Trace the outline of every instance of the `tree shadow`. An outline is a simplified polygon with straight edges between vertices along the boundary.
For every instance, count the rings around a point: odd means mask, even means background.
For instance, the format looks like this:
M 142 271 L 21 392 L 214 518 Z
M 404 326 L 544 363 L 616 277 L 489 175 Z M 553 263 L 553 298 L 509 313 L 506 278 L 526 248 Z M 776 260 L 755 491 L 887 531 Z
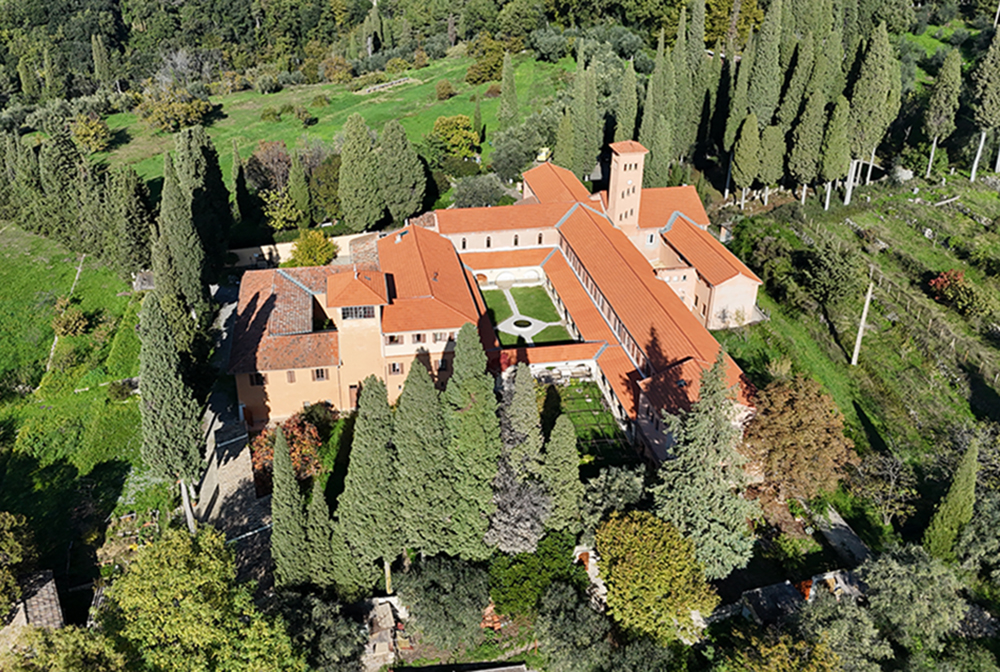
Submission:
M 227 119 L 228 115 L 224 111 L 222 104 L 216 104 L 212 106 L 212 108 L 203 118 L 201 124 L 206 127 L 209 127 L 220 121 Z
M 859 405 L 857 401 L 852 402 L 855 411 L 860 421 L 862 428 L 871 448 L 880 453 L 889 453 L 889 447 L 865 410 Z
M 132 136 L 127 128 L 120 128 L 113 131 L 106 151 L 111 152 L 128 144 L 132 140 Z
M 965 373 L 970 385 L 970 395 L 969 400 L 971 409 L 978 420 L 989 420 L 995 423 L 1000 421 L 1000 394 L 985 379 L 978 371 L 967 363 L 959 365 Z
M 554 385 L 547 385 L 545 391 L 540 417 L 541 417 L 541 426 L 544 437 L 547 441 L 557 419 L 562 412 L 562 399 L 559 389 Z

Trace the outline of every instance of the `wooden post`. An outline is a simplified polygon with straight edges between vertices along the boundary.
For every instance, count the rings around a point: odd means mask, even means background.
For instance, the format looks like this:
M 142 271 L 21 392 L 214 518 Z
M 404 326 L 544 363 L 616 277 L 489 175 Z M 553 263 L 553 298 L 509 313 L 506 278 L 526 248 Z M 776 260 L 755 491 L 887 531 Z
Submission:
M 196 529 L 195 522 L 188 492 L 183 479 L 179 479 L 179 483 L 182 497 L 182 502 L 186 521 L 189 532 L 192 536 L 196 536 Z
M 872 296 L 874 286 L 874 282 L 870 281 L 866 296 L 855 344 L 851 362 L 851 366 L 855 366 L 857 363 L 868 312 Z

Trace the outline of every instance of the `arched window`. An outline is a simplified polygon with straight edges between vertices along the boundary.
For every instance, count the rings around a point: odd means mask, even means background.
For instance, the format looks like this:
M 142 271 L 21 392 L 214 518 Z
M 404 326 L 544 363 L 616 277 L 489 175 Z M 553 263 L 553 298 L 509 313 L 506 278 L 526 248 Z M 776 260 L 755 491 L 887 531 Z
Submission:
M 466 251 L 467 247 L 467 242 L 466 238 L 462 238 L 461 241 L 461 249 Z
M 491 237 L 487 236 L 485 242 L 485 246 L 486 248 L 490 248 L 491 246 Z
M 513 246 L 518 246 L 519 242 L 519 237 L 516 233 L 513 237 Z
M 539 245 L 543 244 L 543 233 L 539 233 L 538 236 L 538 243 Z

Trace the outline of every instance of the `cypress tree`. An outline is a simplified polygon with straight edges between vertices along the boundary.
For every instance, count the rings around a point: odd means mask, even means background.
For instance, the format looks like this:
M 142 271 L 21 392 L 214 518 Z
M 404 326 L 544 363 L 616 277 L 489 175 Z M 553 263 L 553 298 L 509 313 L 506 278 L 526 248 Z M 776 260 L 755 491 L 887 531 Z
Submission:
M 509 554 L 532 553 L 536 551 L 538 543 L 544 532 L 545 524 L 550 514 L 550 500 L 542 484 L 535 480 L 520 480 L 505 457 L 500 457 L 497 474 L 493 483 L 493 498 L 494 508 L 484 540 L 489 545 Z
M 924 119 L 924 133 L 932 139 L 931 151 L 924 179 L 929 179 L 939 138 L 945 138 L 955 131 L 955 116 L 958 109 L 961 90 L 961 71 L 962 59 L 960 51 L 956 48 L 949 51 L 941 68 L 932 91 Z
M 693 0 L 692 8 L 691 24 L 687 41 L 688 61 L 689 72 L 695 73 L 700 71 L 702 65 L 705 61 L 705 36 L 706 4 L 705 0 Z
M 551 513 L 546 526 L 554 530 L 569 529 L 576 532 L 579 522 L 580 510 L 584 492 L 584 486 L 579 477 L 579 457 L 575 427 L 567 415 L 561 414 L 555 422 L 545 449 L 543 479 L 551 501 Z
M 618 94 L 615 118 L 616 123 L 615 136 L 615 142 L 632 140 L 634 136 L 637 111 L 637 100 L 636 77 L 632 61 L 630 60 L 626 68 Z
M 779 57 L 779 50 L 781 38 L 782 8 L 782 0 L 773 0 L 769 7 L 764 20 L 757 45 L 748 88 L 748 97 L 749 109 L 757 118 L 760 130 L 770 124 L 778 104 L 782 83 L 782 74 Z
M 33 61 L 29 56 L 25 55 L 20 58 L 18 62 L 17 69 L 21 87 L 21 91 L 27 102 L 33 102 L 37 100 L 40 94 L 40 87 Z
M 330 515 L 330 510 L 325 496 L 323 479 L 314 476 L 310 498 L 306 511 L 305 537 L 308 560 L 307 569 L 309 582 L 324 588 L 335 586 L 338 569 L 334 564 L 335 554 L 332 547 L 335 524 Z
M 477 142 L 482 144 L 484 137 L 484 133 L 480 102 L 481 95 L 477 92 L 475 96 L 475 105 L 473 119 L 473 130 L 477 137 Z
M 557 128 L 556 143 L 552 160 L 554 164 L 575 172 L 577 165 L 576 135 L 573 123 L 573 114 L 568 110 L 563 113 Z
M 674 156 L 685 157 L 696 140 L 697 121 L 701 111 L 698 107 L 698 94 L 695 86 L 693 73 L 688 66 L 688 53 L 686 43 L 686 8 L 682 5 L 676 37 L 670 60 L 672 65 L 674 84 L 671 88 L 673 95 L 674 112 L 672 116 L 672 126 L 674 146 Z
M 798 43 L 795 52 L 794 68 L 777 111 L 777 123 L 784 133 L 788 133 L 802 108 L 806 88 L 815 63 L 813 34 L 809 32 Z M 827 96 L 826 92 L 821 92 L 825 102 Z
M 336 592 L 341 601 L 347 603 L 354 603 L 370 595 L 370 589 L 377 579 L 377 572 L 372 564 L 359 561 L 359 557 L 352 551 L 346 539 L 345 526 L 341 520 L 335 520 L 331 529 L 328 565 L 332 573 L 332 579 Z
M 765 187 L 764 196 L 764 206 L 768 204 L 770 187 L 783 177 L 784 169 L 785 144 L 784 135 L 778 126 L 766 126 L 760 136 L 760 165 L 758 177 Z
M 438 554 L 448 547 L 449 526 L 448 522 L 453 496 L 450 486 L 448 443 L 450 439 L 438 393 L 425 366 L 415 361 L 410 369 L 394 416 L 393 439 L 397 456 L 396 466 L 399 491 L 399 512 L 406 535 L 404 542 L 428 555 Z
M 577 171 L 587 179 L 596 164 L 602 142 L 599 112 L 597 107 L 596 74 L 591 66 L 578 73 L 574 88 L 574 96 L 572 109 L 574 116 L 573 125 L 576 137 L 575 145 L 579 153 Z
M 94 33 L 91 38 L 92 55 L 94 74 L 95 80 L 102 86 L 107 86 L 111 80 L 111 75 L 107 49 L 106 49 L 102 35 L 98 33 Z
M 382 219 L 385 205 L 379 185 L 380 173 L 370 131 L 360 114 L 354 113 L 347 120 L 344 126 L 344 142 L 341 153 L 341 164 L 339 178 L 339 193 L 344 220 L 351 230 L 358 232 L 371 228 Z
M 145 297 L 140 314 L 140 378 L 142 438 L 141 452 L 144 465 L 160 478 L 194 478 L 200 470 L 200 426 L 199 409 L 190 389 L 184 383 L 181 373 L 181 361 L 166 314 L 161 307 L 158 289 Z
M 234 138 L 232 142 L 232 157 L 233 201 L 232 208 L 234 222 L 249 221 L 252 215 L 253 209 L 251 197 L 247 184 L 245 167 L 240 156 L 237 140 Z
M 747 190 L 757 178 L 761 163 L 761 145 L 756 116 L 751 112 L 744 121 L 734 148 L 733 165 L 732 171 L 734 183 L 742 189 L 741 210 L 745 205 L 745 198 Z
M 275 566 L 275 582 L 280 587 L 300 585 L 310 582 L 310 550 L 306 536 L 306 521 L 301 490 L 295 475 L 288 444 L 283 431 L 279 426 L 275 432 L 273 467 L 272 522 L 271 551 Z
M 924 535 L 923 542 L 924 549 L 933 557 L 946 561 L 955 560 L 954 545 L 962 528 L 971 521 L 976 498 L 975 489 L 978 467 L 978 443 L 974 440 L 963 456 L 959 463 L 948 491 L 938 506 Z
M 804 204 L 807 185 L 817 177 L 818 166 L 822 152 L 823 136 L 826 119 L 825 100 L 821 95 L 812 95 L 807 98 L 805 108 L 794 128 L 788 163 L 790 173 L 802 185 L 802 200 Z
M 41 233 L 58 239 L 73 247 L 77 233 L 70 227 L 78 212 L 77 205 L 79 183 L 76 178 L 82 159 L 80 153 L 66 129 L 59 129 L 42 144 L 38 157 L 39 178 L 44 197 L 35 203 Z
M 657 117 L 656 131 L 649 149 L 650 153 L 646 161 L 643 176 L 643 188 L 665 187 L 669 184 L 671 159 L 674 151 L 673 142 L 673 127 L 671 121 L 661 114 Z
M 989 50 L 979 63 L 973 77 L 973 86 L 976 103 L 975 108 L 975 121 L 981 132 L 979 144 L 970 177 L 970 181 L 975 181 L 986 133 L 1000 126 L 1000 30 L 994 34 Z M 1000 153 L 997 160 L 1000 162 Z
M 225 185 L 216 149 L 202 126 L 195 126 L 181 130 L 175 137 L 176 159 L 175 166 L 177 178 L 189 201 L 191 221 L 202 243 L 205 260 L 202 271 L 202 281 L 206 285 L 213 281 L 224 266 L 228 248 L 228 241 L 232 220 L 229 192 Z
M 446 415 L 452 439 L 449 448 L 453 486 L 456 493 L 452 518 L 453 546 L 447 553 L 469 560 L 482 560 L 489 556 L 489 548 L 482 542 L 494 507 L 492 500 L 492 484 L 497 472 L 501 444 L 493 377 L 486 371 L 487 359 L 475 327 L 468 323 L 461 328 L 456 342 L 453 372 L 445 391 Z
M 207 312 L 208 306 L 205 278 L 206 273 L 205 250 L 192 218 L 192 201 L 179 182 L 170 153 L 164 153 L 164 176 L 159 217 L 159 232 L 167 247 L 172 266 L 172 274 L 176 284 L 176 291 L 182 298 L 188 311 L 193 310 L 199 317 Z
M 506 52 L 504 56 L 502 70 L 501 95 L 497 110 L 497 121 L 499 130 L 504 130 L 516 124 L 518 117 L 518 101 L 516 89 L 514 70 L 510 53 Z
M 61 60 L 57 53 L 54 57 L 52 53 L 46 46 L 43 53 L 44 88 L 43 93 L 45 100 L 51 100 L 65 98 L 66 88 L 66 80 Z
M 539 473 L 541 465 L 543 443 L 540 418 L 535 390 L 535 382 L 527 364 L 521 363 L 511 373 L 504 390 L 504 398 L 501 407 L 501 434 L 508 459 L 516 477 L 523 480 Z
M 848 126 L 850 115 L 850 104 L 842 94 L 837 101 L 824 134 L 820 162 L 820 176 L 826 183 L 826 191 L 824 209 L 828 210 L 829 206 L 832 182 L 840 179 L 848 174 L 851 159 L 850 152 L 850 144 L 848 136 Z
M 78 198 L 77 203 L 76 232 L 73 248 L 79 251 L 109 261 L 110 249 L 106 247 L 107 231 L 107 215 L 112 204 L 109 202 L 105 177 L 99 166 L 84 162 L 77 166 L 76 193 Z
M 384 566 L 387 589 L 391 593 L 390 565 L 404 545 L 398 534 L 400 509 L 395 470 L 396 455 L 391 442 L 393 421 L 391 409 L 388 404 L 386 388 L 382 380 L 372 375 L 363 380 L 349 461 L 343 492 L 339 498 L 337 513 L 348 545 L 356 555 L 368 563 L 381 558 Z
M 151 238 L 153 231 L 153 219 L 146 184 L 130 166 L 122 166 L 111 172 L 108 201 L 110 221 L 107 228 L 108 236 L 105 243 L 110 255 L 111 266 L 122 276 L 126 278 L 139 271 L 150 267 L 151 259 Z
M 741 126 L 747 115 L 749 108 L 748 95 L 749 83 L 755 57 L 755 41 L 752 35 L 745 49 L 736 71 L 735 83 L 727 117 L 724 135 L 723 145 L 725 152 L 732 152 Z
M 674 113 L 672 89 L 673 79 L 672 74 L 668 82 L 668 63 L 672 73 L 672 64 L 666 59 L 664 51 L 664 34 L 661 29 L 653 72 L 648 81 L 645 102 L 644 102 L 642 119 L 639 131 L 639 142 L 648 148 L 652 146 L 658 114 L 663 114 L 673 120 Z
M 309 188 L 304 168 L 297 152 L 293 152 L 289 172 L 287 187 L 289 195 L 296 208 L 301 214 L 298 224 L 298 228 L 307 228 L 312 224 L 311 217 L 312 209 Z
M 420 211 L 425 196 L 426 178 L 423 164 L 407 137 L 404 129 L 398 121 L 391 120 L 385 124 L 380 140 L 379 155 L 379 164 L 381 172 L 381 186 L 389 212 L 395 222 L 401 223 L 408 217 Z

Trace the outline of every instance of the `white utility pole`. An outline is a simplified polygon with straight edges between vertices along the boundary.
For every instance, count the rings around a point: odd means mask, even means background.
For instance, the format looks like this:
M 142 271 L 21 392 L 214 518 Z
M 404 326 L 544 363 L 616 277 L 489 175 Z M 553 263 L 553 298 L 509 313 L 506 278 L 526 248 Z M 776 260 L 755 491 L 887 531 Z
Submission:
M 857 363 L 869 308 L 873 292 L 874 282 L 870 281 L 864 305 L 851 362 L 851 366 L 855 366 Z

